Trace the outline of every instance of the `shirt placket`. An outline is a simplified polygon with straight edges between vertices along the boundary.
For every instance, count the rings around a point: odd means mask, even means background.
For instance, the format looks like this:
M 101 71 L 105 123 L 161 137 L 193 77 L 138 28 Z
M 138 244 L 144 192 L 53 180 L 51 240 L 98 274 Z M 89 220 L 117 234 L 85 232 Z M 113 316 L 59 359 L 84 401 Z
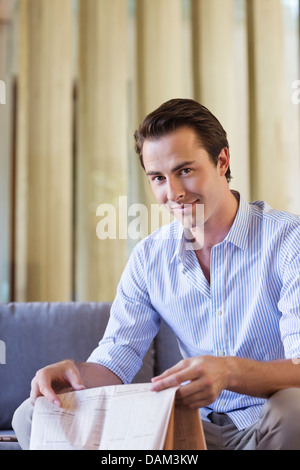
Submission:
M 182 272 L 193 286 L 201 292 L 206 297 L 210 298 L 210 287 L 205 277 L 198 261 L 194 252 L 188 250 L 187 252 Z
M 224 302 L 224 284 L 225 280 L 223 275 L 224 271 L 224 241 L 222 244 L 214 246 L 211 251 L 211 264 L 210 262 L 211 270 L 210 275 L 211 311 L 211 315 L 213 338 L 213 348 L 215 355 L 220 357 L 228 355 L 225 331 L 225 318 L 226 314 Z
M 212 321 L 213 349 L 216 357 L 223 357 L 227 355 L 228 351 L 225 330 L 226 313 L 224 301 L 224 284 L 226 281 L 224 278 L 224 264 L 225 260 L 224 251 L 226 242 L 213 247 L 211 251 L 211 269 L 210 276 L 211 282 L 210 286 L 211 292 L 211 317 Z M 216 408 L 220 413 L 226 406 L 226 401 L 224 393 L 215 401 Z

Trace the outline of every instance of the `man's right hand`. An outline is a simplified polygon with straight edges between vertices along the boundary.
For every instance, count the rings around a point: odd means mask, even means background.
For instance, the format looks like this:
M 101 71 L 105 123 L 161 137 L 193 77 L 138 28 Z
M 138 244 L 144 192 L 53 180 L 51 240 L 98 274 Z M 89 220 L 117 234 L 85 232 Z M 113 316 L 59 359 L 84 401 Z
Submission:
M 39 370 L 36 374 L 31 383 L 31 388 L 30 399 L 33 404 L 38 396 L 44 396 L 53 403 L 61 407 L 61 402 L 58 393 L 60 392 L 74 390 L 81 390 L 85 388 L 80 374 L 75 362 L 71 360 L 64 360 L 64 361 L 47 366 Z
M 60 362 L 46 366 L 37 372 L 31 383 L 31 390 L 30 397 L 33 405 L 37 397 L 44 396 L 54 404 L 61 406 L 61 402 L 59 398 L 59 393 L 70 391 L 74 391 L 81 390 L 85 388 L 90 388 L 111 385 L 118 385 L 123 383 L 112 371 L 97 363 L 87 362 L 76 362 L 70 359 Z

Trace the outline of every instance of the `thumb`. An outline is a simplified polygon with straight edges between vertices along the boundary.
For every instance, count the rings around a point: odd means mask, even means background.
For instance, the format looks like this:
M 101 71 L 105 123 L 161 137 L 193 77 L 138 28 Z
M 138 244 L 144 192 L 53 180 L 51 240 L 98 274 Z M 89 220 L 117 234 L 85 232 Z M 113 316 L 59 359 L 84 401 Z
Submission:
M 80 374 L 75 364 L 74 363 L 73 367 L 68 368 L 66 371 L 66 378 L 69 383 L 75 391 L 85 389 L 85 386 L 82 379 Z

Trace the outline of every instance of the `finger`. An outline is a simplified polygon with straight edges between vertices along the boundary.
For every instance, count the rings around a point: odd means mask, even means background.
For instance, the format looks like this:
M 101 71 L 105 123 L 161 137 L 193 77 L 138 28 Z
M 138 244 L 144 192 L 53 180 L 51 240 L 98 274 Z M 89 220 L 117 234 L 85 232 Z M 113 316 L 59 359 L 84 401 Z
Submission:
M 178 386 L 186 382 L 188 382 L 198 378 L 201 373 L 201 369 L 198 365 L 198 368 L 191 364 L 189 364 L 185 367 L 184 361 L 181 365 L 172 370 L 170 369 L 168 373 L 156 378 L 157 379 L 153 382 L 152 391 L 159 391 L 171 387 Z
M 36 383 L 32 379 L 30 395 L 30 400 L 33 405 L 34 405 L 36 398 L 41 395 L 40 394 L 39 389 Z
M 175 397 L 177 403 L 183 405 L 187 406 L 191 408 L 197 408 L 202 406 L 206 406 L 212 403 L 216 399 L 218 395 L 215 391 L 210 381 L 206 380 L 202 377 L 190 382 L 189 384 L 181 386 L 177 391 Z
M 177 386 L 194 379 L 195 377 L 196 379 L 195 373 L 189 368 L 187 368 L 163 377 L 157 379 L 154 383 L 153 381 L 152 390 L 157 391 L 163 390 L 166 388 L 173 387 L 177 387 Z
M 182 371 L 189 368 L 194 362 L 193 358 L 188 358 L 190 359 L 185 359 L 180 361 L 176 364 L 159 375 L 152 378 L 152 382 L 154 383 L 160 380 Z M 199 362 L 202 362 L 202 358 L 198 359 Z
M 180 383 L 176 374 L 175 374 L 163 379 L 162 379 L 152 384 L 151 390 L 154 391 L 159 391 L 164 390 L 164 389 L 178 386 Z
M 209 395 L 207 396 L 204 395 L 200 397 L 196 396 L 195 396 L 190 400 L 187 403 L 187 400 L 182 400 L 180 399 L 176 400 L 176 406 L 183 406 L 188 408 L 192 410 L 204 407 L 209 406 L 213 401 Z
M 176 402 L 176 405 L 182 406 L 186 406 L 191 409 L 199 408 L 208 405 L 214 401 L 212 395 L 208 390 L 204 389 L 198 389 L 195 393 L 183 394 L 182 389 L 186 387 L 180 387 L 176 394 L 175 398 Z
M 48 381 L 44 379 L 37 380 L 37 378 L 34 378 L 32 382 L 30 396 L 31 403 L 34 404 L 37 397 L 42 396 L 44 396 L 50 401 L 56 405 L 60 407 L 61 406 L 61 402 L 58 396 L 54 391 Z
M 177 398 L 184 399 L 188 397 L 198 393 L 203 393 L 206 389 L 207 391 L 207 384 L 203 377 L 197 377 L 197 378 L 188 382 L 186 382 L 182 383 L 178 390 L 177 389 L 176 396 Z
M 178 375 L 182 369 L 182 364 L 181 366 L 180 363 L 175 366 L 167 370 L 158 376 L 154 377 L 152 380 L 152 388 L 150 388 L 154 391 L 159 391 L 168 388 L 180 385 L 180 378 Z
M 152 382 L 155 382 L 171 375 L 177 372 L 178 371 L 182 370 L 184 366 L 183 365 L 181 360 L 180 362 L 175 365 L 172 367 L 166 370 L 162 373 L 159 375 L 152 378 Z
M 75 390 L 81 390 L 85 388 L 84 384 L 78 370 L 75 366 L 68 368 L 65 373 L 65 380 L 70 384 L 74 391 Z

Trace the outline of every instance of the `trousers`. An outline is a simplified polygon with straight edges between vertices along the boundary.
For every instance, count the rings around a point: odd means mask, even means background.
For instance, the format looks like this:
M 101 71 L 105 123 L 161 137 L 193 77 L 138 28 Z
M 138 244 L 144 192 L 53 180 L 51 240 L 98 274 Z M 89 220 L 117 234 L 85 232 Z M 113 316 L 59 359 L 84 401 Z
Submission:
M 263 406 L 258 421 L 254 424 L 242 430 L 238 430 L 232 421 L 226 414 L 220 413 L 212 413 L 208 416 L 210 421 L 202 421 L 203 428 L 207 446 L 207 450 L 300 450 L 300 388 L 290 388 L 274 393 L 266 402 Z M 20 445 L 23 450 L 28 450 L 30 445 L 30 440 L 33 406 L 29 399 L 21 404 L 14 414 L 12 424 Z

